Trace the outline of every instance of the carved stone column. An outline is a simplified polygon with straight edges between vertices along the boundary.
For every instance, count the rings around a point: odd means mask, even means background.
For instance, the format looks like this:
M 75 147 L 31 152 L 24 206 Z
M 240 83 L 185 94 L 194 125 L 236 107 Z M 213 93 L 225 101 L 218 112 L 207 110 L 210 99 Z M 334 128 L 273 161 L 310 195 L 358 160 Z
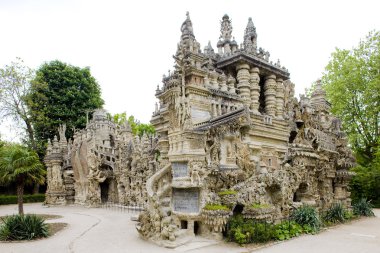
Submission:
M 47 162 L 45 159 L 45 163 L 47 167 L 47 180 L 48 188 L 46 194 L 46 203 L 49 204 L 55 204 L 57 205 L 66 203 L 65 196 L 66 198 L 65 190 L 63 182 L 62 167 L 62 162 L 61 157 L 56 157 L 59 159 L 52 159 L 50 158 Z
M 235 78 L 230 75 L 228 77 L 227 83 L 228 81 L 229 92 L 233 94 L 236 94 L 235 88 L 235 84 L 236 82 Z
M 276 115 L 276 80 L 275 82 L 276 76 L 274 75 L 268 75 L 270 76 L 266 76 L 265 84 L 264 84 L 265 104 L 265 110 L 266 114 L 272 117 L 275 117 Z
M 255 67 L 251 69 L 250 78 L 250 82 L 251 86 L 250 93 L 251 101 L 250 108 L 255 114 L 259 114 L 259 110 L 258 112 L 259 106 L 260 87 L 259 84 L 260 80 L 259 73 L 259 68 Z
M 279 78 L 275 81 L 277 82 L 276 91 L 276 114 L 277 118 L 282 119 L 283 119 L 284 107 L 284 92 L 283 79 Z
M 226 92 L 228 91 L 227 80 L 227 78 L 225 74 L 223 72 L 222 76 L 221 74 L 219 78 L 220 82 L 220 90 Z
M 239 64 L 236 69 L 237 69 L 238 73 L 237 74 L 237 78 L 238 82 L 237 86 L 240 92 L 240 95 L 244 102 L 244 105 L 248 107 L 250 106 L 250 87 L 249 83 L 250 75 L 249 70 L 249 66 L 250 65 L 242 63 L 244 64 Z

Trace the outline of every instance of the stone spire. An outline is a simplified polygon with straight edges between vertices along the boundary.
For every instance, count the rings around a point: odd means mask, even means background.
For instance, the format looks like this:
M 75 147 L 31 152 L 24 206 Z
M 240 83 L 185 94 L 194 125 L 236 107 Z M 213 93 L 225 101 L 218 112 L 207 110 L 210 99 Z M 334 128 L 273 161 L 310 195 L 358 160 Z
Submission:
M 187 19 L 186 17 L 186 19 L 183 23 L 181 27 L 181 33 L 182 31 L 181 39 L 185 39 L 191 37 L 191 38 L 195 38 L 193 31 L 193 28 L 191 20 L 189 14 L 189 12 L 186 12 Z
M 189 51 L 195 53 L 199 53 L 200 51 L 200 45 L 196 40 L 194 35 L 192 23 L 188 12 L 187 11 L 186 16 L 186 20 L 182 23 L 181 30 L 181 40 L 178 46 L 177 53 L 177 55 L 179 51 Z
M 213 48 L 212 47 L 211 43 L 209 40 L 208 44 L 204 49 L 204 54 L 208 56 L 209 57 L 214 57 L 215 53 Z
M 232 48 L 231 42 L 232 36 L 232 23 L 227 14 L 226 14 L 222 17 L 221 26 L 221 30 L 220 28 L 221 34 L 219 40 L 217 44 L 218 49 L 218 53 L 221 55 L 230 55 Z M 235 41 L 235 43 L 237 47 L 237 43 Z
M 331 104 L 327 101 L 326 96 L 326 92 L 322 87 L 321 80 L 317 80 L 316 82 L 315 89 L 312 93 L 311 96 L 311 100 L 310 98 L 311 105 L 314 109 L 322 111 L 323 110 L 329 112 L 331 108 Z
M 244 47 L 246 51 L 251 52 L 255 52 L 257 48 L 257 36 L 256 29 L 254 25 L 251 16 L 248 20 L 248 22 L 247 26 L 245 30 L 244 39 Z
M 228 15 L 226 14 L 222 17 L 221 26 L 221 33 L 220 38 L 224 40 L 225 41 L 230 41 L 232 37 L 232 27 L 231 20 L 230 20 Z

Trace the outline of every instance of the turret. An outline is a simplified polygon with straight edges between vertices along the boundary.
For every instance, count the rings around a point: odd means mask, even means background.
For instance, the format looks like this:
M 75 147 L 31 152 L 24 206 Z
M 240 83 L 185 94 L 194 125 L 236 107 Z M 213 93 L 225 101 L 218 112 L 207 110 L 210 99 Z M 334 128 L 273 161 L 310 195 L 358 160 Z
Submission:
M 254 25 L 251 16 L 248 20 L 248 22 L 247 26 L 245 30 L 244 39 L 244 49 L 248 52 L 252 52 L 256 53 L 257 47 L 257 36 L 256 29 Z

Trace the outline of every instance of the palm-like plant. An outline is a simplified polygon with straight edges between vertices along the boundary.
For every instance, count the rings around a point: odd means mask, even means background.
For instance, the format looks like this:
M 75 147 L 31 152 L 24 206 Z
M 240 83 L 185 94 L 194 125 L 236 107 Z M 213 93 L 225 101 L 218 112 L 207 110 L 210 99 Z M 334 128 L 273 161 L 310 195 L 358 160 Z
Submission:
M 18 208 L 19 214 L 24 215 L 23 206 L 23 200 L 24 186 L 27 184 L 36 183 L 43 184 L 45 180 L 45 175 L 46 173 L 43 166 L 35 152 L 28 149 L 27 148 L 17 144 L 7 144 L 0 148 L 0 183 L 4 184 L 8 184 L 12 182 L 16 182 L 18 201 Z

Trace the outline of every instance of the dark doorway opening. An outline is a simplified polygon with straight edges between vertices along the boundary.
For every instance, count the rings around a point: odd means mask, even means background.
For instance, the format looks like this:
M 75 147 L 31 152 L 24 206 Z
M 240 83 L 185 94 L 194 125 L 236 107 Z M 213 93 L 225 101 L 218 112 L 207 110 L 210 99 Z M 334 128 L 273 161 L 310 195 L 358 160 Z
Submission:
M 299 186 L 299 187 L 295 193 L 294 192 L 293 198 L 293 202 L 301 202 L 302 199 L 305 194 L 307 193 L 308 189 L 308 185 L 305 183 L 301 183 Z
M 194 221 L 194 233 L 195 235 L 199 235 L 199 234 L 200 230 L 199 232 L 200 228 L 199 223 L 198 221 Z
M 187 229 L 188 227 L 188 221 L 184 220 L 181 220 L 181 229 Z
M 265 112 L 265 107 L 266 103 L 265 98 L 265 92 L 264 88 L 265 82 L 265 78 L 264 76 L 260 76 L 260 80 L 259 84 L 260 88 L 259 99 L 259 112 L 262 114 L 266 113 Z
M 233 210 L 233 215 L 236 215 L 241 214 L 244 208 L 244 205 L 238 204 L 237 204 Z
M 109 183 L 107 179 L 106 181 L 103 181 L 105 182 L 98 184 L 100 185 L 101 195 L 101 201 L 102 203 L 106 203 L 108 201 L 109 189 Z

